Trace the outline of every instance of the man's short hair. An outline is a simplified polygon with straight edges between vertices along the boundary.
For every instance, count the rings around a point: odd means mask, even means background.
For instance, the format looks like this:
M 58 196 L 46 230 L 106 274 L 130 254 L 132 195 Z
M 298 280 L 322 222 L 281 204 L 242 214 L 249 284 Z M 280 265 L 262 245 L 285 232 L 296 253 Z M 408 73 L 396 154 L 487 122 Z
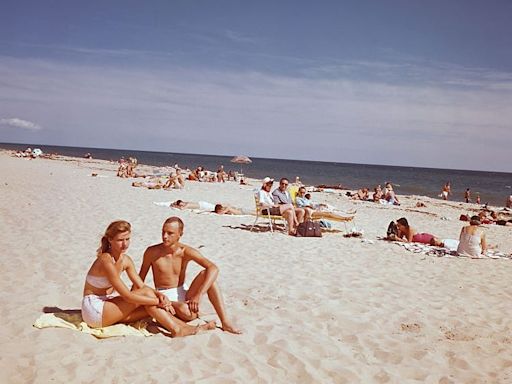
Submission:
M 174 216 L 172 217 L 167 218 L 163 225 L 164 226 L 168 224 L 175 223 L 177 223 L 179 227 L 181 235 L 182 234 L 183 234 L 184 227 L 184 223 L 183 222 L 179 217 Z

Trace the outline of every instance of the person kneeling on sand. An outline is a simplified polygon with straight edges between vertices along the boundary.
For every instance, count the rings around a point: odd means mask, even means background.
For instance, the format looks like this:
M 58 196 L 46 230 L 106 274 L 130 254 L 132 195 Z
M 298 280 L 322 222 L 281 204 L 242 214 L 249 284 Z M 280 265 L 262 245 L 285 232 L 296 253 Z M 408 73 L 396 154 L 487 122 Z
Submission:
M 170 300 L 177 317 L 185 321 L 190 321 L 199 317 L 200 300 L 206 293 L 222 324 L 223 331 L 238 334 L 242 333 L 231 322 L 227 316 L 222 295 L 216 281 L 219 271 L 217 266 L 205 257 L 197 250 L 180 242 L 184 227 L 183 221 L 177 217 L 170 217 L 164 223 L 162 229 L 162 242 L 147 248 L 144 254 L 143 261 L 139 274 L 143 282 L 150 268 L 151 268 L 156 289 L 165 295 Z M 187 268 L 191 260 L 204 268 L 194 279 L 189 288 L 185 284 Z
M 215 323 L 211 322 L 197 327 L 190 326 L 172 315 L 176 312 L 165 295 L 145 285 L 137 273 L 132 259 L 125 253 L 129 247 L 131 234 L 131 226 L 128 222 L 120 220 L 111 223 L 106 230 L 96 257 L 86 276 L 81 307 L 82 318 L 91 327 L 103 327 L 118 323 L 130 323 L 148 317 L 152 317 L 170 332 L 172 337 L 191 335 L 202 329 L 215 329 Z M 126 272 L 133 285 L 132 291 L 127 287 L 120 276 L 122 272 Z M 114 295 L 114 291 L 119 294 Z

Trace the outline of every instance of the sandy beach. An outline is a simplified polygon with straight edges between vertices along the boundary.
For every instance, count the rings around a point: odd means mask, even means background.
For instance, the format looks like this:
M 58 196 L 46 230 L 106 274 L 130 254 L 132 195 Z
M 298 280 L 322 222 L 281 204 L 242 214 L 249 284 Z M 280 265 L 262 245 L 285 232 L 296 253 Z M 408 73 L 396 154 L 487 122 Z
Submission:
M 356 226 L 364 231 L 363 238 L 345 238 L 342 233 L 327 233 L 321 238 L 294 238 L 283 234 L 249 230 L 255 218 L 248 216 L 226 216 L 174 210 L 152 203 L 177 200 L 220 202 L 247 209 L 255 208 L 252 190 L 259 187 L 258 180 L 249 180 L 250 184 L 188 182 L 183 190 L 151 190 L 131 187 L 132 180 L 115 177 L 116 164 L 101 160 L 68 158 L 27 160 L 13 157 L 8 151 L 0 152 L 1 195 L 0 246 L 2 253 L 0 356 L 2 383 L 94 382 L 143 383 L 253 383 L 512 383 L 512 260 L 441 257 L 411 252 L 396 244 L 376 239 L 384 235 L 389 222 L 405 215 L 415 228 L 445 238 L 457 239 L 463 223 L 458 216 L 477 206 L 414 196 L 400 196 L 403 205 L 397 207 L 350 200 L 341 193 L 313 193 L 313 199 L 346 210 L 357 209 Z M 132 223 L 133 235 L 129 253 L 139 269 L 145 248 L 160 241 L 161 224 L 167 217 L 177 215 L 186 223 L 182 241 L 195 247 L 220 267 L 219 281 L 230 316 L 245 333 L 237 336 L 217 330 L 175 340 L 158 333 L 151 337 L 123 337 L 100 340 L 89 335 L 66 329 L 36 329 L 32 325 L 45 309 L 79 310 L 85 275 L 94 258 L 101 234 L 112 220 L 124 219 Z M 512 227 L 484 225 L 488 242 L 505 254 L 512 253 Z M 205 303 L 203 307 L 208 318 L 214 318 L 212 309 Z M 425 202 L 426 208 L 415 207 L 418 200 Z M 342 231 L 346 229 L 343 224 L 335 226 Z

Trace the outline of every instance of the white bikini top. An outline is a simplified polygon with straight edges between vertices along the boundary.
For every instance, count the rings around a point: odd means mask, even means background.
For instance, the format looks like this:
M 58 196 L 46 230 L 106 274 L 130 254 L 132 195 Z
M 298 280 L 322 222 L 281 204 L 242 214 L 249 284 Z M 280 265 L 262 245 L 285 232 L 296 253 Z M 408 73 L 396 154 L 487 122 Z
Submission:
M 112 287 L 112 285 L 108 279 L 107 277 L 101 276 L 96 276 L 88 274 L 87 274 L 86 278 L 86 282 L 91 285 L 99 289 L 107 289 Z

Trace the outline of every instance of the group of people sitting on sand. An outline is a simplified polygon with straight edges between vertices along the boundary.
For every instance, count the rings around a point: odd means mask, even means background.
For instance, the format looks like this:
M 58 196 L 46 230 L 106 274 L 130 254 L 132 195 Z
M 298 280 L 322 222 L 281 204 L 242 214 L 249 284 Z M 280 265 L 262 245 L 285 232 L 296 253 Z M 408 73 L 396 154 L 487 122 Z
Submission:
M 203 166 L 199 166 L 192 170 L 188 176 L 188 179 L 192 181 L 209 182 L 224 182 L 232 180 L 236 182 L 240 180 L 240 184 L 245 184 L 244 179 L 238 173 L 231 170 L 227 172 L 224 170 L 224 166 L 220 165 L 216 172 L 206 170 Z
M 177 217 L 169 217 L 162 226 L 162 242 L 147 248 L 144 254 L 142 265 L 138 274 L 132 258 L 126 254 L 131 240 L 131 226 L 128 222 L 121 220 L 113 222 L 108 226 L 101 240 L 97 255 L 86 276 L 81 309 L 83 320 L 91 327 L 103 327 L 119 323 L 129 323 L 146 318 L 153 319 L 174 337 L 193 335 L 201 330 L 211 330 L 217 326 L 214 321 L 194 327 L 185 323 L 199 317 L 202 298 L 206 295 L 215 309 L 221 323 L 221 330 L 237 334 L 241 332 L 233 325 L 227 314 L 220 289 L 216 281 L 219 271 L 218 267 L 211 261 L 206 258 L 197 250 L 180 242 L 184 227 L 183 221 Z M 191 261 L 203 268 L 193 280 L 190 286 L 186 285 L 186 273 Z M 155 287 L 150 287 L 143 282 L 151 268 Z M 124 283 L 121 276 L 124 271 L 132 283 L 131 289 Z
M 389 205 L 400 205 L 399 200 L 394 191 L 393 186 L 391 182 L 385 182 L 385 188 L 383 189 L 380 184 L 375 187 L 372 195 L 370 198 L 369 189 L 366 187 L 364 187 L 355 192 L 347 192 L 346 195 L 354 200 L 368 201 L 372 201 L 377 203 Z
M 150 177 L 149 179 L 142 181 L 138 181 L 132 182 L 132 187 L 144 187 L 148 189 L 181 189 L 185 187 L 185 178 L 180 168 L 175 168 L 167 177 L 157 176 Z M 145 176 L 135 175 L 131 177 L 143 177 L 148 178 Z
M 130 178 L 135 177 L 135 168 L 137 167 L 138 163 L 137 159 L 133 157 L 129 157 L 127 161 L 123 158 L 121 158 L 118 162 L 119 164 L 117 172 L 117 176 L 123 178 Z
M 503 212 L 503 211 L 498 213 L 497 211 L 487 209 L 483 209 L 478 212 L 477 216 L 479 217 L 479 221 L 483 224 L 494 224 L 504 226 L 512 226 L 512 215 L 509 211 Z M 458 218 L 462 221 L 469 221 L 470 219 L 469 215 L 463 214 Z
M 479 258 L 483 257 L 488 247 L 486 240 L 485 234 L 479 226 L 481 225 L 480 217 L 474 214 L 469 221 L 469 225 L 462 227 L 458 241 L 453 239 L 441 239 L 429 233 L 418 232 L 415 228 L 411 227 L 405 217 L 400 218 L 396 222 L 391 222 L 388 228 L 386 239 L 391 241 L 408 242 L 413 242 L 431 245 L 438 247 L 444 247 L 452 250 L 456 250 L 457 255 L 475 258 Z

